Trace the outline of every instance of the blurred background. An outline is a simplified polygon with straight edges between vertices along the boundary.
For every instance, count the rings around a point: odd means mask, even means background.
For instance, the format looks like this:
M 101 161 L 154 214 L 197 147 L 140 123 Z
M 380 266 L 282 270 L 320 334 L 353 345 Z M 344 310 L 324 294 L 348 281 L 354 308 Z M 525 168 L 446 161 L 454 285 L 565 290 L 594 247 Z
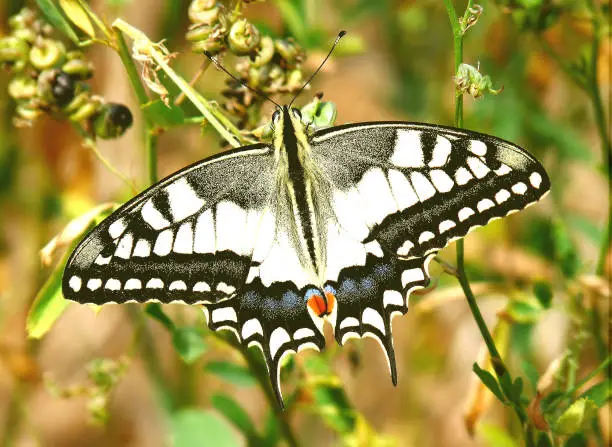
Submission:
M 548 432 L 555 445 L 609 445 L 609 332 L 608 180 L 610 141 L 610 3 L 599 0 L 501 0 L 485 2 L 469 16 L 476 22 L 465 32 L 463 61 L 479 71 L 482 98 L 464 97 L 465 127 L 507 139 L 527 149 L 543 163 L 552 179 L 552 192 L 540 204 L 475 231 L 466 238 L 466 269 L 485 319 L 513 377 L 523 377 L 522 410 L 527 417 L 522 425 L 513 409 L 492 396 L 471 369 L 476 360 L 486 369 L 486 350 L 457 280 L 432 262 L 432 287 L 411 299 L 411 311 L 393 324 L 399 385 L 392 387 L 383 353 L 373 340 L 355 340 L 339 349 L 328 332 L 328 348 L 324 354 L 307 351 L 289 361 L 281 377 L 290 408 L 282 414 L 271 408 L 256 351 L 245 354 L 232 346 L 231 337 L 214 337 L 207 331 L 200 309 L 181 306 L 108 305 L 98 309 L 61 301 L 58 288 L 64 254 L 76 236 L 73 231 L 41 254 L 42 249 L 74 219 L 102 204 L 125 202 L 149 183 L 145 134 L 154 129 L 159 178 L 227 147 L 212 127 L 200 124 L 198 111 L 183 101 L 180 122 L 162 123 L 162 114 L 142 114 L 138 98 L 117 52 L 107 45 L 94 43 L 84 50 L 94 72 L 87 84 L 108 103 L 123 103 L 132 111 L 134 123 L 120 138 L 93 140 L 88 128 L 61 114 L 41 112 L 25 126 L 18 98 L 8 92 L 16 66 L 6 63 L 0 75 L 0 446 L 190 446 L 277 445 L 519 446 Z M 452 33 L 444 0 L 338 0 L 222 1 L 263 35 L 299 46 L 300 57 L 283 70 L 296 69 L 303 80 L 317 67 L 341 28 L 349 33 L 298 103 L 307 105 L 318 91 L 337 108 L 336 124 L 377 120 L 406 120 L 453 125 L 456 87 Z M 95 0 L 88 3 L 94 13 L 109 24 L 119 17 L 169 49 L 173 68 L 208 100 L 220 102 L 219 112 L 247 131 L 267 123 L 271 107 L 248 98 L 214 66 L 195 76 L 206 65 L 193 34 L 186 40 L 187 29 L 200 30 L 189 0 Z M 69 8 L 86 2 L 0 0 L 0 38 L 15 34 L 8 19 L 25 7 L 62 5 L 65 16 L 79 23 L 78 14 Z M 229 70 L 254 78 L 237 51 L 218 48 Z M 582 411 L 572 404 L 593 385 L 598 385 Z M 455 244 L 442 251 L 441 258 L 454 265 Z M 293 90 L 289 74 L 275 91 Z M 53 33 L 69 48 L 75 45 L 60 32 Z M 202 10 L 220 7 L 214 2 L 199 2 Z M 77 25 L 74 32 L 84 41 L 88 33 Z M 467 2 L 454 2 L 461 17 Z M 552 395 L 563 396 L 554 404 L 545 398 Z M 168 89 L 174 105 L 179 91 Z M 154 89 L 147 92 L 151 101 L 158 97 Z M 97 158 L 95 151 L 124 179 Z M 575 412 L 562 419 L 569 407 Z

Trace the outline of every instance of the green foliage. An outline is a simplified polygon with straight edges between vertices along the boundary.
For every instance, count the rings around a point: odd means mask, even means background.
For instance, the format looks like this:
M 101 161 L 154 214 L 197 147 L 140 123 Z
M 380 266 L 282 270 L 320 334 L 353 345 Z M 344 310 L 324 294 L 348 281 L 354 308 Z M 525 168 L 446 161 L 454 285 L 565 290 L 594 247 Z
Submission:
M 187 408 L 176 412 L 172 415 L 171 422 L 171 435 L 172 445 L 176 447 L 236 447 L 240 445 L 239 441 L 227 423 L 218 416 L 211 412 Z

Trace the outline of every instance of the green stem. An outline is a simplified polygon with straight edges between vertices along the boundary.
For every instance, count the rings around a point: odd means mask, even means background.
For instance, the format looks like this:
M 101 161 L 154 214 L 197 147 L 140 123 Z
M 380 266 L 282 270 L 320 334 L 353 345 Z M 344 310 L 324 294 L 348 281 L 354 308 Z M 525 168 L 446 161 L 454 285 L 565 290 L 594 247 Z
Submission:
M 612 363 L 612 356 L 608 356 L 603 362 L 592 371 L 583 378 L 565 394 L 570 395 L 574 395 L 578 390 L 595 377 L 602 371 L 607 371 Z
M 458 280 L 465 295 L 470 309 L 489 352 L 493 368 L 499 377 L 507 372 L 506 368 L 478 306 L 475 296 L 470 286 L 468 278 L 465 271 L 464 258 L 464 241 L 462 239 L 456 242 L 456 254 L 457 262 L 456 271 Z M 460 65 L 463 61 L 463 41 L 464 31 L 453 4 L 451 0 L 444 0 L 453 33 L 454 61 L 454 68 L 456 74 Z M 463 96 L 458 93 L 455 98 L 455 118 L 454 123 L 456 127 L 463 127 Z M 469 0 L 464 14 L 461 20 L 465 21 L 469 16 L 473 1 Z
M 279 406 L 271 386 L 269 377 L 265 365 L 244 346 L 232 336 L 225 336 L 216 332 L 212 332 L 213 336 L 234 348 L 241 353 L 250 370 L 257 380 L 271 408 L 274 412 L 284 438 L 289 447 L 298 447 L 299 443 L 287 419 L 288 411 L 283 411 Z

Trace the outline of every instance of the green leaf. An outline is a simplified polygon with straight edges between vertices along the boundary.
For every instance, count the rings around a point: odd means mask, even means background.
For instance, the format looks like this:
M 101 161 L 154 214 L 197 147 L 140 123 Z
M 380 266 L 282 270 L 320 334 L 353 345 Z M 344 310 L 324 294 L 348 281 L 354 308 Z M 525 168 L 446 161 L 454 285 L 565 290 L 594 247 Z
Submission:
M 61 11 L 57 7 L 52 0 L 36 0 L 36 2 L 47 21 L 56 29 L 63 33 L 68 37 L 76 44 L 80 42 L 79 38 L 72 28 L 69 22 L 65 18 Z
M 500 427 L 494 425 L 488 424 L 482 424 L 478 429 L 478 434 L 482 437 L 485 442 L 485 445 L 489 447 L 520 447 L 507 432 Z
M 578 433 L 572 436 L 565 442 L 564 447 L 587 447 L 587 441 L 585 437 L 582 433 Z
M 146 305 L 145 310 L 146 313 L 159 322 L 170 331 L 175 331 L 175 326 L 173 322 L 163 310 L 160 303 L 150 303 Z
M 536 445 L 536 447 L 553 447 L 552 441 L 551 440 L 547 433 L 540 432 Z
M 166 106 L 161 100 L 157 99 L 141 106 L 141 109 L 146 118 L 152 123 L 159 127 L 166 129 L 184 124 L 185 120 L 185 113 L 181 108 L 172 104 Z
M 87 13 L 79 3 L 75 0 L 58 0 L 60 6 L 66 15 L 71 21 L 75 25 L 91 38 L 96 38 L 95 30 Z
M 252 375 L 248 369 L 243 366 L 228 362 L 222 361 L 208 362 L 204 367 L 204 371 L 218 376 L 232 384 L 243 387 L 248 387 L 256 384 L 256 380 Z
M 280 440 L 280 429 L 278 419 L 275 412 L 271 409 L 267 413 L 263 436 L 262 445 L 268 447 L 273 447 L 277 445 Z
M 587 398 L 593 402 L 598 408 L 602 407 L 612 399 L 612 381 L 608 379 L 593 386 L 583 393 L 579 398 Z
M 551 304 L 553 295 L 551 285 L 544 281 L 537 281 L 533 287 L 534 293 L 539 302 L 545 310 L 549 308 Z
M 62 280 L 64 269 L 74 246 L 72 246 L 61 261 L 56 267 L 37 295 L 28 313 L 26 325 L 27 334 L 30 338 L 39 339 L 43 337 L 51 328 L 55 322 L 65 310 L 69 303 L 64 297 L 62 291 Z
M 179 327 L 174 330 L 172 341 L 174 346 L 178 353 L 185 363 L 192 364 L 196 361 L 203 355 L 207 348 L 204 340 L 202 328 L 190 327 Z
M 259 438 L 257 431 L 251 418 L 241 406 L 232 398 L 224 394 L 214 394 L 211 399 L 212 405 L 241 431 L 248 439 L 253 440 Z
M 514 323 L 526 324 L 537 322 L 542 312 L 543 308 L 538 300 L 527 297 L 519 299 L 514 299 L 509 302 L 505 312 L 505 314 L 511 318 Z
M 594 402 L 586 398 L 581 398 L 572 403 L 558 419 L 554 427 L 555 432 L 565 435 L 571 435 L 576 433 L 589 427 L 593 419 L 597 413 L 597 407 Z
M 171 439 L 173 447 L 236 447 L 243 444 L 236 437 L 228 423 L 220 417 L 212 413 L 194 409 L 183 409 L 173 414 L 171 418 Z
M 506 403 L 506 399 L 499 386 L 499 383 L 491 373 L 483 369 L 476 363 L 473 363 L 473 369 L 474 373 L 479 377 L 482 382 L 501 402 Z
M 529 382 L 531 386 L 531 390 L 534 394 L 536 391 L 537 385 L 540 376 L 538 371 L 536 367 L 529 360 L 524 360 L 522 363 L 522 369 Z

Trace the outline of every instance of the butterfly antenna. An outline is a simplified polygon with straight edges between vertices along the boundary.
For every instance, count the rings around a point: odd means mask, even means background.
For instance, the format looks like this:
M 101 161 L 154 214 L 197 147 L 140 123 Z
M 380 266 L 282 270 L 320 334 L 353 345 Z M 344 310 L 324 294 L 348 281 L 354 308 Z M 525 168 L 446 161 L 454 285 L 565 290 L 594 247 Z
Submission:
M 204 50 L 204 53 L 214 64 L 217 68 L 221 70 L 225 73 L 231 78 L 255 94 L 262 97 L 266 99 L 277 106 L 277 107 L 282 108 L 277 102 L 273 100 L 263 92 L 248 85 L 244 80 L 240 79 L 231 73 L 224 67 L 219 63 L 218 59 L 209 52 Z
M 327 55 L 316 70 L 308 79 L 295 95 L 289 104 L 290 108 L 295 100 L 318 73 L 331 55 L 337 45 L 342 37 L 346 34 L 345 30 L 340 31 Z

